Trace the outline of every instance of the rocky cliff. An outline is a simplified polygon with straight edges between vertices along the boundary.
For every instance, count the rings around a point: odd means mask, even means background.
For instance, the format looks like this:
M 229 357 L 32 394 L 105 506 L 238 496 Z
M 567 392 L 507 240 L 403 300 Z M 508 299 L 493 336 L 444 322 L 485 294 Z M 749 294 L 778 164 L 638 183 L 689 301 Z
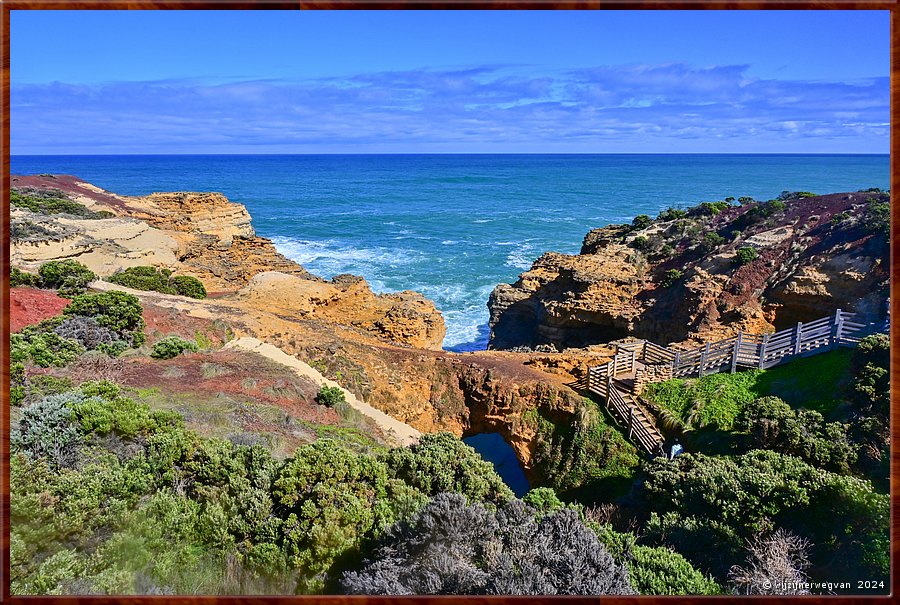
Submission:
M 560 349 L 604 342 L 631 335 L 664 343 L 677 343 L 727 337 L 741 330 L 763 333 L 823 316 L 838 308 L 883 315 L 888 295 L 889 259 L 889 195 L 883 192 L 870 191 L 816 196 L 809 194 L 784 194 L 781 199 L 759 202 L 745 198 L 739 205 L 725 202 L 702 204 L 689 210 L 665 210 L 656 220 L 638 216 L 632 225 L 613 225 L 588 232 L 579 255 L 546 253 L 513 284 L 497 286 L 489 300 L 492 349 L 551 345 Z
M 102 278 L 126 267 L 152 265 L 199 278 L 210 292 L 246 299 L 260 308 L 271 307 L 285 314 L 294 314 L 352 326 L 392 342 L 426 348 L 440 348 L 445 333 L 444 320 L 431 302 L 415 292 L 375 295 L 362 278 L 338 276 L 331 283 L 306 271 L 303 267 L 279 254 L 270 240 L 256 236 L 247 209 L 217 193 L 156 193 L 146 196 L 120 196 L 66 175 L 13 176 L 12 187 L 25 196 L 50 195 L 82 205 L 85 213 L 45 213 L 14 204 L 11 208 L 11 265 L 24 271 L 36 271 L 43 262 L 71 258 L 81 262 Z

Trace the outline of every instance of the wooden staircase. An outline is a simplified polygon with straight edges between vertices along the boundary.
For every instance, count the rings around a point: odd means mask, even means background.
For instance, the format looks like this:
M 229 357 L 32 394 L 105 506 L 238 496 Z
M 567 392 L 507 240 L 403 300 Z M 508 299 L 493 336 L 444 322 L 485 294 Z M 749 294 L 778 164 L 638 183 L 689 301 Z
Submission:
M 613 417 L 627 433 L 628 438 L 649 456 L 665 456 L 664 438 L 650 415 L 640 403 L 635 391 L 635 379 L 639 371 L 648 365 L 670 366 L 674 377 L 699 376 L 726 371 L 734 372 L 742 368 L 766 369 L 793 359 L 821 353 L 843 346 L 854 347 L 866 335 L 889 331 L 889 320 L 865 322 L 858 315 L 837 310 L 833 315 L 772 334 L 762 335 L 740 333 L 735 337 L 705 344 L 699 348 L 687 351 L 678 351 L 644 340 L 640 340 L 617 346 L 614 358 L 605 364 L 589 368 L 586 384 L 587 390 L 600 396 Z

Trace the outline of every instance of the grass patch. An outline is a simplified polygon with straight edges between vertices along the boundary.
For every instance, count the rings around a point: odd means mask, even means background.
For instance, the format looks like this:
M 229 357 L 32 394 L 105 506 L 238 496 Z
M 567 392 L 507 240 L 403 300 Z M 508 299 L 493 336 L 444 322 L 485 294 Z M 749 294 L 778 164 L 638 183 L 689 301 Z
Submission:
M 839 349 L 831 352 L 797 360 L 761 373 L 757 378 L 754 389 L 760 396 L 770 395 L 779 397 L 794 408 L 802 407 L 820 412 L 827 418 L 841 403 L 842 395 L 852 378 L 851 366 L 850 362 L 854 351 L 850 349 Z
M 733 374 L 723 373 L 690 379 L 676 379 L 649 385 L 643 393 L 643 397 L 672 412 L 683 422 L 696 428 L 707 427 L 730 431 L 736 417 L 746 405 L 760 397 L 777 396 L 793 407 L 815 410 L 828 417 L 841 402 L 841 396 L 852 377 L 850 368 L 851 350 L 841 349 L 835 351 L 796 360 L 769 370 L 747 370 Z

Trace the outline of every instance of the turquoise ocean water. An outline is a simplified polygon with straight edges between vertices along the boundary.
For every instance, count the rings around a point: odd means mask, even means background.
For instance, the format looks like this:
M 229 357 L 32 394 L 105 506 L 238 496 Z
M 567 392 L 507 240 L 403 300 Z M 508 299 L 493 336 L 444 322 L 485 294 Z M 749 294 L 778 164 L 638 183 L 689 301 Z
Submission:
M 461 351 L 485 348 L 487 339 L 487 297 L 497 283 L 511 282 L 545 250 L 576 254 L 588 229 L 629 220 L 638 213 L 654 215 L 663 209 L 746 195 L 768 200 L 786 189 L 826 193 L 889 186 L 888 155 L 340 155 L 298 156 L 225 156 L 15 156 L 10 159 L 12 174 L 70 173 L 115 193 L 134 195 L 177 190 L 217 191 L 247 206 L 258 234 L 272 239 L 281 252 L 323 277 L 348 272 L 364 276 L 376 291 L 416 290 L 433 299 L 449 326 L 444 348 Z

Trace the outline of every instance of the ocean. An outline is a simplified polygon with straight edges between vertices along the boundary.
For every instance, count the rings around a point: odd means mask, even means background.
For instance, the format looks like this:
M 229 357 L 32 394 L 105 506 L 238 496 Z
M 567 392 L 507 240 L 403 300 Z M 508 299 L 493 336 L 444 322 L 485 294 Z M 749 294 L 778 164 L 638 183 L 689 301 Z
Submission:
M 434 301 L 448 324 L 444 347 L 455 352 L 485 349 L 488 337 L 486 301 L 494 285 L 511 282 L 546 250 L 577 254 L 586 231 L 615 222 L 629 222 L 636 214 L 656 215 L 661 209 L 748 195 L 758 199 L 771 199 L 784 190 L 827 193 L 889 186 L 889 156 L 881 155 L 330 155 L 12 156 L 12 174 L 68 173 L 119 194 L 138 195 L 159 191 L 217 191 L 247 206 L 258 235 L 271 238 L 281 252 L 323 278 L 346 272 L 364 276 L 376 292 L 416 289 Z

